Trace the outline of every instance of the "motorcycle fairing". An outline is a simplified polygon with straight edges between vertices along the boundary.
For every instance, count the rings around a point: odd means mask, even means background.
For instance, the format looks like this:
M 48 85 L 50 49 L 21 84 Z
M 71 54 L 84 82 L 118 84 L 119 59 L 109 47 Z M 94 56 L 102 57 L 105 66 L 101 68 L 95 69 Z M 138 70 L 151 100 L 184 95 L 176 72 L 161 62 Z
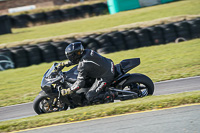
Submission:
M 58 64 L 59 63 L 54 63 L 51 68 L 47 70 L 42 79 L 41 85 L 41 89 L 47 93 L 52 93 L 52 84 L 53 84 L 58 81 L 62 79 L 60 76 L 54 76 L 52 75 L 56 72 L 54 72 L 55 68 Z
M 112 82 L 111 87 L 114 87 L 118 89 L 122 89 L 123 84 L 129 79 L 130 75 L 131 74 L 126 74 L 117 78 Z
M 140 64 L 140 58 L 131 58 L 133 59 L 129 59 L 123 60 L 119 63 L 121 67 L 121 70 L 124 72 L 122 73 L 126 73 L 130 70 L 134 68 Z
M 70 71 L 63 72 L 65 76 L 65 80 L 71 83 L 74 83 L 77 79 L 78 74 L 78 70 L 77 69 L 78 65 L 76 65 L 76 66 L 69 70 Z

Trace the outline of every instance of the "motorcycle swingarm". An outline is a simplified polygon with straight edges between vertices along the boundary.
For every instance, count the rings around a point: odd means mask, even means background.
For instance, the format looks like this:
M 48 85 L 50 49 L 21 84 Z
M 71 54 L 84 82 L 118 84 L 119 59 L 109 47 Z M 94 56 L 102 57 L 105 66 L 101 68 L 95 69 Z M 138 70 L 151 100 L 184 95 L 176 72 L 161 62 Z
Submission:
M 115 100 L 126 100 L 131 99 L 138 98 L 138 94 L 134 92 L 124 90 L 116 89 L 113 88 L 109 90 L 112 90 L 110 91 L 117 92 L 118 93 L 117 98 L 116 96 Z

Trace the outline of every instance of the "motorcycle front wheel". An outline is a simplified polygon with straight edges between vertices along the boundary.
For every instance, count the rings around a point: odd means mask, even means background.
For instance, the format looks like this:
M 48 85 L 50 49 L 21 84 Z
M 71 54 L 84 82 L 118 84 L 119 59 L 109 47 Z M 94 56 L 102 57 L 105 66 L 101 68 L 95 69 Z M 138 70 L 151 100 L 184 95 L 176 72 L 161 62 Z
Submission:
M 36 113 L 39 114 L 49 113 L 54 112 L 65 110 L 67 110 L 68 106 L 66 104 L 61 101 L 60 101 L 55 97 L 50 97 L 45 95 L 45 96 L 42 95 L 38 95 L 35 99 L 33 103 L 33 108 Z

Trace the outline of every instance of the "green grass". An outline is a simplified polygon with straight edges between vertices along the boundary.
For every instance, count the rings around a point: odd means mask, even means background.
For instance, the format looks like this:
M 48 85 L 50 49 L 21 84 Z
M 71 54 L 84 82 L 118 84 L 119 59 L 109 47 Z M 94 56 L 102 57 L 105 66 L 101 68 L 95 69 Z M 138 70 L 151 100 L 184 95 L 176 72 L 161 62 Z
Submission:
M 105 104 L 90 106 L 86 107 L 82 107 L 70 110 L 52 113 L 35 116 L 25 118 L 0 122 L 0 132 L 5 132 L 19 130 L 30 128 L 38 127 L 60 123 L 67 123 L 76 121 L 85 120 L 93 118 L 97 118 L 101 117 L 114 115 L 140 111 L 158 109 L 166 107 L 170 107 L 187 104 L 194 103 L 200 103 L 200 91 L 195 91 L 191 92 L 175 94 L 158 96 L 150 96 L 142 98 L 125 101 L 121 102 Z
M 166 17 L 170 17 L 184 15 L 199 15 L 200 13 L 200 7 L 199 9 L 200 1 L 198 0 L 183 0 L 179 1 L 150 7 L 142 8 L 134 10 L 123 12 L 118 13 L 113 15 L 107 15 L 96 17 L 91 18 L 65 22 L 59 23 L 40 26 L 28 28 L 17 29 L 13 29 L 13 34 L 1 35 L 0 38 L 0 43 L 6 43 L 26 40 L 29 39 L 35 39 L 42 38 L 51 37 L 69 34 L 72 33 L 89 32 L 113 27 L 117 26 L 122 25 L 138 22 L 148 21 Z
M 162 45 L 149 47 L 145 47 L 133 50 L 122 51 L 114 53 L 103 55 L 112 59 L 117 65 L 120 61 L 124 59 L 140 57 L 141 59 L 141 64 L 136 68 L 130 71 L 130 73 L 142 73 L 148 75 L 154 82 L 158 81 L 188 77 L 200 75 L 200 53 L 199 55 L 200 47 L 200 39 L 193 40 L 176 44 L 172 43 L 173 44 Z M 44 73 L 47 69 L 51 67 L 52 63 L 42 63 L 44 64 L 30 66 L 30 67 L 14 69 L 0 72 L 0 106 L 4 106 L 33 101 L 40 91 L 40 83 Z

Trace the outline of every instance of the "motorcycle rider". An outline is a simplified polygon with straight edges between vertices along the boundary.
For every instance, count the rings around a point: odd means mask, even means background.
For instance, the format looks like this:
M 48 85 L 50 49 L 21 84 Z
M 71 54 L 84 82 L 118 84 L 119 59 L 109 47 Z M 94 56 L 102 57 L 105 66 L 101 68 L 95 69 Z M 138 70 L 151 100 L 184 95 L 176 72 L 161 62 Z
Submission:
M 61 95 L 71 94 L 76 91 L 85 86 L 85 79 L 88 77 L 96 79 L 94 83 L 90 89 L 86 94 L 86 97 L 89 102 L 91 102 L 99 98 L 100 98 L 100 93 L 113 81 L 114 77 L 114 64 L 112 60 L 104 57 L 100 55 L 96 52 L 92 50 L 88 49 L 84 49 L 81 42 L 75 42 L 68 45 L 65 50 L 66 57 L 70 60 L 69 61 L 65 63 L 60 63 L 58 69 L 61 69 L 65 67 L 63 66 L 69 66 L 73 65 L 78 64 L 77 70 L 79 72 L 77 77 L 77 81 L 73 84 L 71 88 L 66 89 L 62 89 L 61 93 L 63 94 Z M 107 92 L 103 94 L 103 99 L 113 101 L 115 95 L 108 91 Z

